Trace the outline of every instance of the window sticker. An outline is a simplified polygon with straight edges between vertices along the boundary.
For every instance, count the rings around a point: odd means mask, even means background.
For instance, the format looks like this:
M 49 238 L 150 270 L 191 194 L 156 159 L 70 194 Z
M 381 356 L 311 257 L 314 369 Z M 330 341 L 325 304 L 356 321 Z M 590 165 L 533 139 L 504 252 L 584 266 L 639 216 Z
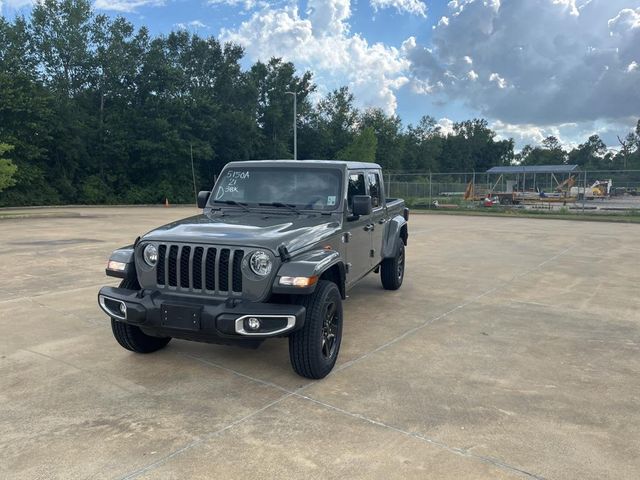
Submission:
M 327 199 L 327 206 L 334 206 L 336 203 L 336 196 L 328 196 Z

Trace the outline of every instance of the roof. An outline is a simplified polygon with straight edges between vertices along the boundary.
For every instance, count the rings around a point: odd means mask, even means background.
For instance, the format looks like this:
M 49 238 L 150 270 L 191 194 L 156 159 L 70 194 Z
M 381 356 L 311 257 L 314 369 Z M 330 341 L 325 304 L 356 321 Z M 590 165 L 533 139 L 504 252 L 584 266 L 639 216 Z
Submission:
M 568 173 L 572 172 L 578 168 L 578 165 L 563 165 L 538 165 L 524 166 L 520 165 L 514 166 L 501 166 L 493 167 L 486 171 L 486 173 L 495 174 L 506 174 L 529 173 Z
M 343 161 L 339 160 L 250 160 L 248 161 L 241 161 L 231 162 L 229 163 L 234 165 L 257 166 L 276 166 L 280 165 L 285 166 L 293 164 L 298 164 L 318 166 L 345 166 L 349 169 L 381 169 L 380 165 L 375 163 Z

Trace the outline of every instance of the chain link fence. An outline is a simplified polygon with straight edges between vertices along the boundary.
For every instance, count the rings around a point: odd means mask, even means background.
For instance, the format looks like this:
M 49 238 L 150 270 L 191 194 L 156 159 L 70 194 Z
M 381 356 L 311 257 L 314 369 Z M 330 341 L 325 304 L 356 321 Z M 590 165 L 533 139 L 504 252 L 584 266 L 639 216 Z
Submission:
M 438 209 L 509 209 L 542 210 L 567 213 L 640 214 L 640 170 L 584 170 L 564 173 L 528 173 L 494 174 L 474 172 L 452 173 L 392 173 L 387 175 L 386 184 L 388 196 L 404 198 L 411 208 Z

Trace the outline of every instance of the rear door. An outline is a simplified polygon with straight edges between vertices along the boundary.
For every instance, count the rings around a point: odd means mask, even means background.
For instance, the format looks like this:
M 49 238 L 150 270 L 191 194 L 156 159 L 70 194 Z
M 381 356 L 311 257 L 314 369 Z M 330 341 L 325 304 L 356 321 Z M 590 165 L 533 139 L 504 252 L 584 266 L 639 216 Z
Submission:
M 346 279 L 347 284 L 352 283 L 356 281 L 366 274 L 371 267 L 370 251 L 371 239 L 371 234 L 368 227 L 371 223 L 371 215 L 361 216 L 357 219 L 352 217 L 353 195 L 367 195 L 366 180 L 366 176 L 364 171 L 349 171 L 347 194 L 347 207 L 346 220 L 344 224 L 346 230 L 345 234 L 345 240 L 348 268 Z
M 370 266 L 374 268 L 381 260 L 381 255 L 387 216 L 382 180 L 381 175 L 379 170 L 368 170 L 366 173 L 368 193 L 371 197 L 372 205 L 372 212 L 370 224 L 372 226 L 371 235 L 370 260 Z

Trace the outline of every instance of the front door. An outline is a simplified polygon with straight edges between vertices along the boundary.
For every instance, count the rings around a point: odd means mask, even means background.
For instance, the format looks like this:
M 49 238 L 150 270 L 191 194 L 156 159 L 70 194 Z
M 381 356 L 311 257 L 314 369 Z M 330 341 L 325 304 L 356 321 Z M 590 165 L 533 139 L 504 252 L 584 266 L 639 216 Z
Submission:
M 366 175 L 369 194 L 372 202 L 372 213 L 370 223 L 372 227 L 371 234 L 370 259 L 370 267 L 372 268 L 378 264 L 381 260 L 382 248 L 387 218 L 387 216 L 383 194 L 383 186 L 381 183 L 381 177 L 379 171 L 375 170 L 369 170 Z
M 349 284 L 358 280 L 370 270 L 371 266 L 370 251 L 371 239 L 371 235 L 369 226 L 372 222 L 371 215 L 361 216 L 356 219 L 352 217 L 352 212 L 353 196 L 358 195 L 366 195 L 366 181 L 364 172 L 360 171 L 351 171 L 349 174 L 349 182 L 347 192 L 347 218 L 344 224 L 346 230 L 344 236 L 347 264 L 346 283 Z

